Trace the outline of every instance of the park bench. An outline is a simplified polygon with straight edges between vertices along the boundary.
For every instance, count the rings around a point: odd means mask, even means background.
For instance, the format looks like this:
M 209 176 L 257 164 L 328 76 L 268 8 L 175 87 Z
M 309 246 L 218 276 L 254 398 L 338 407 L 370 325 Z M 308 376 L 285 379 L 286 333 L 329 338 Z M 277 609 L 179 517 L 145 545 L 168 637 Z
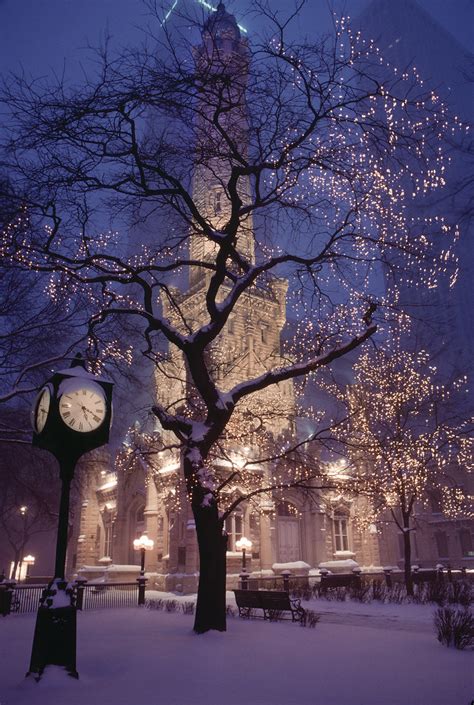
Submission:
M 291 612 L 291 617 L 293 622 L 300 622 L 303 626 L 306 621 L 306 611 L 301 607 L 300 600 L 295 598 L 290 598 L 289 594 L 285 591 L 255 590 L 234 590 L 235 597 L 237 606 L 239 610 L 239 616 L 247 618 L 253 616 L 252 611 L 256 609 L 262 609 L 264 619 L 274 620 L 275 616 L 282 612 Z
M 319 594 L 325 594 L 328 589 L 333 589 L 343 587 L 353 588 L 357 589 L 361 587 L 361 580 L 360 575 L 352 573 L 350 574 L 322 574 L 319 587 Z

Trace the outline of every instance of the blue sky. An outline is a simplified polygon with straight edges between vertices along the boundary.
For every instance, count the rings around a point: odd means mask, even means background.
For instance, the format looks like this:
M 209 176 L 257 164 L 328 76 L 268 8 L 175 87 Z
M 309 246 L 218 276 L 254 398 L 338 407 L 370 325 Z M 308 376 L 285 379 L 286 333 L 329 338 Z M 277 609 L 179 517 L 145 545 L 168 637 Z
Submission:
M 73 76 L 80 76 L 80 62 L 84 57 L 84 49 L 88 44 L 95 46 L 100 43 L 107 28 L 112 37 L 115 46 L 131 43 L 142 36 L 138 27 L 146 25 L 148 12 L 145 3 L 139 0 L 0 0 L 0 69 L 4 72 L 10 70 L 17 71 L 23 66 L 27 72 L 35 76 L 48 74 L 53 70 L 61 73 L 65 64 L 67 73 Z M 419 4 L 427 10 L 468 49 L 473 49 L 472 32 L 474 25 L 474 0 L 418 0 Z M 330 0 L 308 0 L 298 27 L 300 31 L 316 36 L 329 27 L 329 12 Z M 256 19 L 247 14 L 249 0 L 228 0 L 227 5 L 252 32 Z M 369 0 L 335 0 L 336 7 L 345 7 L 347 14 L 354 16 L 368 5 Z M 275 8 L 288 11 L 293 5 L 292 0 L 274 0 L 270 4 Z

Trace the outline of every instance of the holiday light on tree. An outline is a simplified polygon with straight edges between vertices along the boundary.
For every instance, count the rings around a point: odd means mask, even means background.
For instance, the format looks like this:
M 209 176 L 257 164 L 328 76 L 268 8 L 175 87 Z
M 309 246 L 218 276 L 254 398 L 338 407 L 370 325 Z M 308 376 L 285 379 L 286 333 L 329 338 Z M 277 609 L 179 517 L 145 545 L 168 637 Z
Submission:
M 441 497 L 441 510 L 450 518 L 472 518 L 472 500 L 461 487 L 455 485 L 455 478 L 474 470 L 474 419 L 463 419 L 459 412 L 467 388 L 464 376 L 447 385 L 442 384 L 425 351 L 411 352 L 401 347 L 400 340 L 396 337 L 383 349 L 365 351 L 354 365 L 354 383 L 344 390 L 328 385 L 348 407 L 347 421 L 339 427 L 339 438 L 346 445 L 351 464 L 350 477 L 340 485 L 344 492 L 363 496 L 368 500 L 366 512 L 358 517 L 359 524 L 368 526 L 377 522 L 394 522 L 404 538 L 405 578 L 408 590 L 412 594 L 410 533 L 416 528 L 416 512 L 435 493 Z
M 463 128 L 431 90 L 425 88 L 415 69 L 400 74 L 385 63 L 374 44 L 353 33 L 345 17 L 337 23 L 335 38 L 316 44 L 287 46 L 284 26 L 279 27 L 278 39 L 258 46 L 258 61 L 251 61 L 251 47 L 221 3 L 202 29 L 202 40 L 188 61 L 189 39 L 168 33 L 163 41 L 173 40 L 166 57 L 130 51 L 104 68 L 107 79 L 98 85 L 89 82 L 80 92 L 65 89 L 65 102 L 57 101 L 58 88 L 45 86 L 42 98 L 20 82 L 8 97 L 17 130 L 10 143 L 9 164 L 20 180 L 27 173 L 36 190 L 27 211 L 35 226 L 27 231 L 11 226 L 2 233 L 1 254 L 14 264 L 52 273 L 49 296 L 85 296 L 93 311 L 86 333 L 96 357 L 102 361 L 105 353 L 123 368 L 133 365 L 142 352 L 155 364 L 156 401 L 150 410 L 161 429 L 159 433 L 135 432 L 116 460 L 119 470 L 128 473 L 135 463 L 145 463 L 150 477 L 166 489 L 170 502 L 183 501 L 163 467 L 179 465 L 193 513 L 201 552 L 201 579 L 195 629 L 225 629 L 225 517 L 243 498 L 270 506 L 274 497 L 295 486 L 310 492 L 325 479 L 316 452 L 295 435 L 295 383 L 363 345 L 394 316 L 406 328 L 406 312 L 396 311 L 402 287 L 435 288 L 447 276 L 455 283 L 457 263 L 452 247 L 458 230 L 439 213 L 410 209 L 444 186 L 447 158 L 443 144 L 447 134 Z M 99 199 L 122 223 L 124 212 L 140 222 L 153 212 L 160 215 L 151 244 L 126 243 L 116 230 L 95 236 L 79 222 L 89 201 L 92 215 Z M 113 329 L 126 318 L 140 331 L 133 346 Z M 287 344 L 280 343 L 288 312 L 296 324 Z M 144 114 L 157 117 L 148 132 L 141 130 Z M 388 290 L 380 292 L 381 273 L 387 274 Z

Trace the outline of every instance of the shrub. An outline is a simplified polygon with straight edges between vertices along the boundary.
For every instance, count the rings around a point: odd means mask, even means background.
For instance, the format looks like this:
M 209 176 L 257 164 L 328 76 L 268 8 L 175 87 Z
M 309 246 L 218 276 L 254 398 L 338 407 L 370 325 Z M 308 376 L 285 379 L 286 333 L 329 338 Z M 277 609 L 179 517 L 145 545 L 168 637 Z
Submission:
M 168 600 L 170 601 L 165 601 L 165 610 L 170 613 L 172 612 L 176 612 L 177 610 L 178 604 L 176 600 Z
M 151 599 L 147 599 L 145 603 L 145 607 L 149 609 L 162 610 L 164 606 L 164 600 L 160 598 L 155 599 L 155 598 Z
M 321 616 L 315 612 L 311 610 L 306 610 L 306 617 L 304 625 L 310 628 L 315 628 L 321 618 Z
M 352 587 L 349 592 L 350 599 L 352 599 L 363 603 L 367 603 L 371 601 L 371 586 L 368 584 L 363 584 L 359 587 Z
M 312 598 L 313 592 L 309 586 L 295 586 L 291 591 L 292 597 L 297 598 L 301 600 L 308 601 Z
M 448 647 L 452 645 L 459 650 L 474 645 L 474 616 L 468 609 L 456 609 L 449 607 L 442 607 L 435 612 L 434 621 L 438 641 Z
M 194 615 L 195 607 L 195 606 L 194 602 L 189 601 L 181 604 L 181 606 L 183 614 L 188 615 Z
M 280 610 L 274 609 L 270 609 L 266 611 L 268 612 L 269 621 L 273 622 L 280 621 L 283 619 L 283 612 Z
M 474 603 L 474 589 L 470 582 L 460 580 L 448 584 L 447 589 L 447 601 L 452 604 L 456 604 L 457 603 L 463 605 L 464 607 L 468 607 Z

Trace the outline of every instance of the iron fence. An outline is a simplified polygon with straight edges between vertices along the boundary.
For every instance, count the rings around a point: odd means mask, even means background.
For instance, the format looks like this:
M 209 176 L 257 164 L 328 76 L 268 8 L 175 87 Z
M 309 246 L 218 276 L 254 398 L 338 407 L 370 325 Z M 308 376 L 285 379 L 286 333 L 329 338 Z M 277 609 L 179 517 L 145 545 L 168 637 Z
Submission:
M 135 606 L 139 604 L 139 587 L 137 582 L 133 583 L 123 583 L 87 585 L 80 587 L 76 590 L 77 596 L 77 604 L 78 608 L 84 610 L 127 607 Z M 81 589 L 84 593 L 80 595 Z
M 82 581 L 73 584 L 74 591 L 73 598 L 79 610 L 128 607 L 135 606 L 144 602 L 144 586 L 139 585 L 140 582 L 104 584 L 86 584 Z M 43 593 L 48 585 L 16 585 L 12 583 L 0 584 L 0 615 L 31 613 L 37 610 Z

